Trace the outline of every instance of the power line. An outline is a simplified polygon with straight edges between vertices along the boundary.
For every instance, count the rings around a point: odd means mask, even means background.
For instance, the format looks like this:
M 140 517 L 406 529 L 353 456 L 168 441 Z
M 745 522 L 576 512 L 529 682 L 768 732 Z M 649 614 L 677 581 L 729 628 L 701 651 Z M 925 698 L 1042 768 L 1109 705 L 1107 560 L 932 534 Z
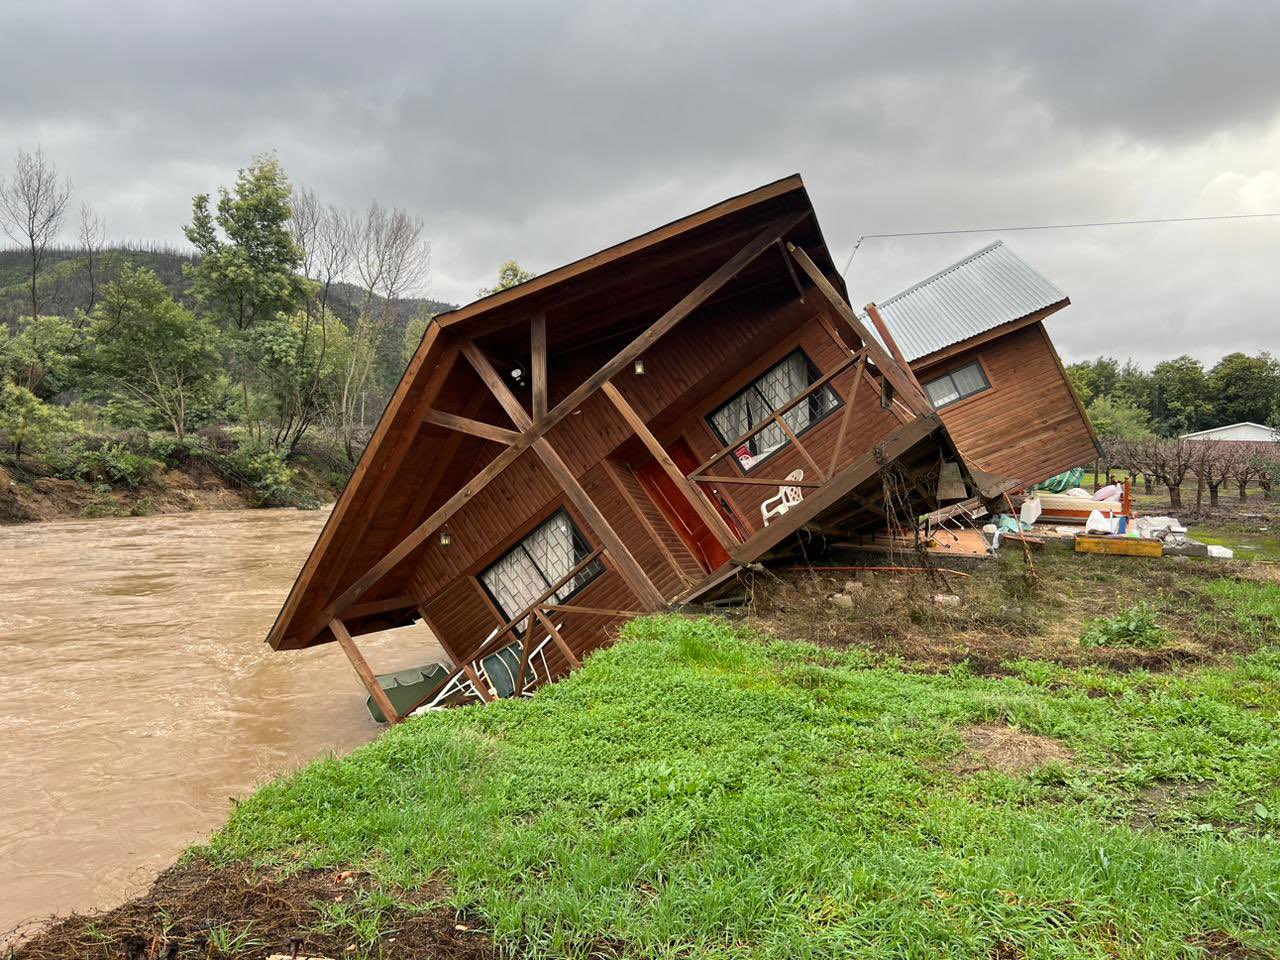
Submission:
M 1280 212 L 1270 213 L 1140 219 L 1054 224 L 1007 226 L 995 228 L 969 228 L 860 235 L 853 248 L 842 272 L 842 278 L 846 274 L 864 239 L 921 237 L 999 232 L 1003 233 L 1036 230 L 1049 230 L 1134 225 L 1256 219 L 1280 217 Z

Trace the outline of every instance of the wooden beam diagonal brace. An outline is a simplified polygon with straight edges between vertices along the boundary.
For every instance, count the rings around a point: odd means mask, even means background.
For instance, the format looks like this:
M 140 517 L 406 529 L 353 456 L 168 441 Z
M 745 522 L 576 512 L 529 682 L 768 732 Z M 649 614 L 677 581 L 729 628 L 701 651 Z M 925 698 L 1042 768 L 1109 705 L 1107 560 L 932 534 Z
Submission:
M 423 422 L 448 429 L 502 443 L 510 444 L 519 439 L 519 432 L 466 417 L 434 410 L 430 410 L 423 416 Z
M 324 611 L 323 623 L 345 610 L 412 553 L 462 506 L 490 483 L 546 433 L 577 409 L 604 384 L 711 297 L 808 216 L 808 210 L 774 220 L 734 255 L 574 390 L 477 474 L 336 598 Z

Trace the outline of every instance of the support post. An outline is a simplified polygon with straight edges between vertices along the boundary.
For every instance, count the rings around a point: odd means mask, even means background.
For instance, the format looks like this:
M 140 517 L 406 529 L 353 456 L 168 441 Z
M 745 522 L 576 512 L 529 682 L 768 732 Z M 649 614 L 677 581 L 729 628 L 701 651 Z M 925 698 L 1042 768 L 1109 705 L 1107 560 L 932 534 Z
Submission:
M 540 421 L 546 416 L 548 392 L 547 371 L 547 337 L 545 312 L 540 311 L 533 316 L 531 323 L 532 410 L 533 421 Z
M 556 628 L 539 608 L 535 613 L 545 629 L 547 629 L 553 640 L 573 669 L 581 668 L 581 663 L 570 647 Z
M 336 618 L 329 622 L 329 627 L 354 668 L 360 680 L 390 725 L 394 725 L 402 719 L 396 711 L 352 637 L 341 620 Z

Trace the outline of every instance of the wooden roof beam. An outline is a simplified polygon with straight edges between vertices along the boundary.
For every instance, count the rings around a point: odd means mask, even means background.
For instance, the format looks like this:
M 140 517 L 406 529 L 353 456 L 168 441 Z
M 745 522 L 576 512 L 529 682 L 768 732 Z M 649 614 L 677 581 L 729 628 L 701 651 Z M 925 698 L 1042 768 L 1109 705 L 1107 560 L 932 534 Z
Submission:
M 430 409 L 423 417 L 423 423 L 437 426 L 494 441 L 509 444 L 514 443 L 519 437 L 519 432 L 466 417 Z

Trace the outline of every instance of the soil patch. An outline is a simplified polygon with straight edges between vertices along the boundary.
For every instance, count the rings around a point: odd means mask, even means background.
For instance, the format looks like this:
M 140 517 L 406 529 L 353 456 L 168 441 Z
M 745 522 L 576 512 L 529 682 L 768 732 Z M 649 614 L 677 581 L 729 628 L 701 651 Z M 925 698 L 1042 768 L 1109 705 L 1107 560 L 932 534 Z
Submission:
M 1021 732 L 1003 724 L 983 724 L 965 728 L 959 732 L 966 746 L 966 751 L 954 766 L 956 770 L 963 773 L 991 770 L 1012 774 L 1019 774 L 1040 768 L 1052 762 L 1069 762 L 1074 755 L 1070 749 L 1052 738 Z
M 1159 781 L 1139 790 L 1134 808 L 1128 822 L 1133 829 L 1144 830 L 1158 829 L 1164 815 L 1170 806 L 1180 801 L 1190 800 L 1207 793 L 1208 785 L 1188 782 Z
M 239 864 L 217 868 L 200 860 L 176 865 L 159 876 L 149 893 L 110 911 L 55 920 L 4 954 L 10 960 L 64 960 L 68 958 L 159 960 L 267 957 L 276 954 L 336 958 L 372 955 L 384 958 L 440 958 L 444 960 L 488 960 L 498 956 L 489 935 L 439 901 L 447 891 L 440 885 L 398 894 L 393 902 L 382 893 L 368 896 L 376 887 L 367 875 L 353 871 L 309 870 L 291 874 Z

